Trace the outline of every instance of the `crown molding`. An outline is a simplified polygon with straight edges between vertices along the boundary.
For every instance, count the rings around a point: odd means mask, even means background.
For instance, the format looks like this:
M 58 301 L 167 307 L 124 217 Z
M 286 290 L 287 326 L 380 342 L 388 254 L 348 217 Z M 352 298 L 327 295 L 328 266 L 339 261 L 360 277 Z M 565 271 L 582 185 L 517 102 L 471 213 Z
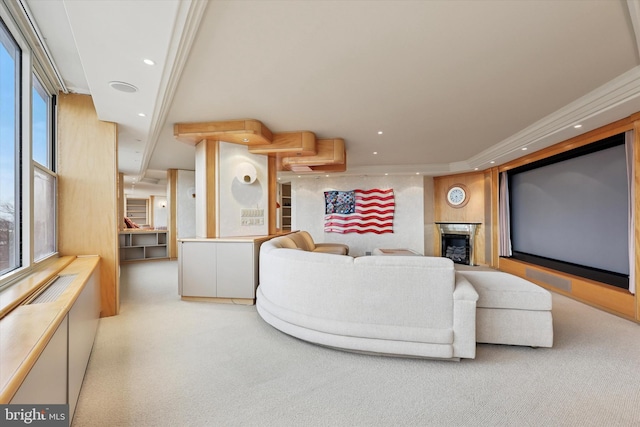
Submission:
M 607 122 L 611 122 L 628 116 L 638 111 L 640 107 L 640 65 L 625 73 L 566 106 L 549 115 L 514 135 L 470 158 L 467 162 L 471 168 L 480 167 L 485 169 L 492 160 L 501 163 L 497 160 L 516 155 L 520 157 L 522 148 L 534 146 L 536 150 L 552 145 L 563 140 L 562 132 L 572 128 L 575 124 L 585 122 L 607 113 Z M 599 123 L 597 127 L 607 123 Z M 582 130 L 589 131 L 589 127 Z

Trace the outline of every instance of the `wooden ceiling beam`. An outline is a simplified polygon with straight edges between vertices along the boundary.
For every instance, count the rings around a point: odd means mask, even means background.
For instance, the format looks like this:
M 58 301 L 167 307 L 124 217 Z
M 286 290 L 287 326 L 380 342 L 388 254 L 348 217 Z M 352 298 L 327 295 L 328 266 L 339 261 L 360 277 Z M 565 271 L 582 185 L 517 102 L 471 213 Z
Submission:
M 251 119 L 239 120 L 193 123 L 178 123 L 174 125 L 174 135 L 179 141 L 193 145 L 197 145 L 201 140 L 216 140 L 240 144 L 249 146 L 256 145 L 264 145 L 271 144 L 273 140 L 273 133 L 264 124 L 257 120 Z
M 293 156 L 313 156 L 317 154 L 316 143 L 316 137 L 313 132 L 305 131 L 299 132 L 291 132 L 277 133 L 273 134 L 273 140 L 271 144 L 249 146 L 249 152 L 255 154 L 278 155 L 282 157 Z
M 339 138 L 318 140 L 313 132 L 305 131 L 274 133 L 260 121 L 252 119 L 237 120 L 191 123 L 180 123 L 174 124 L 174 136 L 180 141 L 194 146 L 204 140 L 213 141 L 224 141 L 248 146 L 248 151 L 253 154 L 261 154 L 275 157 L 277 170 L 286 170 L 300 172 L 346 172 L 346 152 L 344 139 Z
M 285 168 L 289 166 L 314 166 L 336 164 L 344 164 L 345 162 L 346 154 L 344 140 L 339 138 L 333 139 L 320 139 L 316 141 L 317 154 L 312 156 L 282 157 L 282 164 Z

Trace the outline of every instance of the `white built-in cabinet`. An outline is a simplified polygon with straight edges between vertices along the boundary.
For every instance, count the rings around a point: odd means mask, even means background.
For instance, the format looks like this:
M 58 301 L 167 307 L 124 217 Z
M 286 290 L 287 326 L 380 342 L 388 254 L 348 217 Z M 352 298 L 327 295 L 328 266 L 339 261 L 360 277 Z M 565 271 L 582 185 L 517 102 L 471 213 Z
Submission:
M 167 237 L 167 231 L 159 230 L 147 230 L 131 229 L 135 231 L 123 231 L 119 233 L 120 262 L 151 260 L 164 259 L 168 258 Z
M 100 294 L 99 269 L 95 268 L 77 298 L 60 324 L 20 386 L 11 399 L 10 404 L 69 404 L 69 423 L 73 418 L 87 366 L 89 360 L 98 326 L 100 314 Z M 53 302 L 44 304 L 57 304 Z
M 241 299 L 248 303 L 255 299 L 255 293 L 258 283 L 258 265 L 260 244 L 270 238 L 266 237 L 253 238 L 185 239 L 178 240 L 179 292 L 182 297 L 198 297 L 224 299 Z

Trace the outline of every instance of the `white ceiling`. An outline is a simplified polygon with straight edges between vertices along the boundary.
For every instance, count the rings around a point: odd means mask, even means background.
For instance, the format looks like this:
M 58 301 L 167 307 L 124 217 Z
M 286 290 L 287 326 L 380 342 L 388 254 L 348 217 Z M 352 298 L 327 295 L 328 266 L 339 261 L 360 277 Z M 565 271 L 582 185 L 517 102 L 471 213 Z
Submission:
M 128 1 L 26 0 L 70 92 L 91 93 L 100 119 L 119 123 L 119 168 L 132 179 L 152 181 L 163 179 L 167 168 L 194 169 L 194 148 L 173 139 L 173 123 L 248 118 L 258 119 L 275 132 L 310 130 L 321 138 L 344 137 L 348 156 L 348 174 L 403 173 L 445 174 L 481 169 L 519 157 L 523 146 L 535 150 L 640 111 L 640 59 L 634 27 L 640 20 L 637 0 L 527 1 L 266 1 L 132 0 Z M 140 91 L 130 94 L 116 91 L 107 84 L 113 80 L 134 84 Z M 144 57 L 156 61 L 154 67 L 143 64 Z

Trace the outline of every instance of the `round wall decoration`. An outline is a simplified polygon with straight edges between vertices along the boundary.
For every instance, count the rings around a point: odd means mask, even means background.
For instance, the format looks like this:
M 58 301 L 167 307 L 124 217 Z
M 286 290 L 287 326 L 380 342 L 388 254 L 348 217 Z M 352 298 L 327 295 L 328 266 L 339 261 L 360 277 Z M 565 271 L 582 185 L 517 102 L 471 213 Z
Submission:
M 465 185 L 459 184 L 455 184 L 447 190 L 446 200 L 449 205 L 454 208 L 460 208 L 464 206 L 468 203 L 469 199 L 469 193 Z

